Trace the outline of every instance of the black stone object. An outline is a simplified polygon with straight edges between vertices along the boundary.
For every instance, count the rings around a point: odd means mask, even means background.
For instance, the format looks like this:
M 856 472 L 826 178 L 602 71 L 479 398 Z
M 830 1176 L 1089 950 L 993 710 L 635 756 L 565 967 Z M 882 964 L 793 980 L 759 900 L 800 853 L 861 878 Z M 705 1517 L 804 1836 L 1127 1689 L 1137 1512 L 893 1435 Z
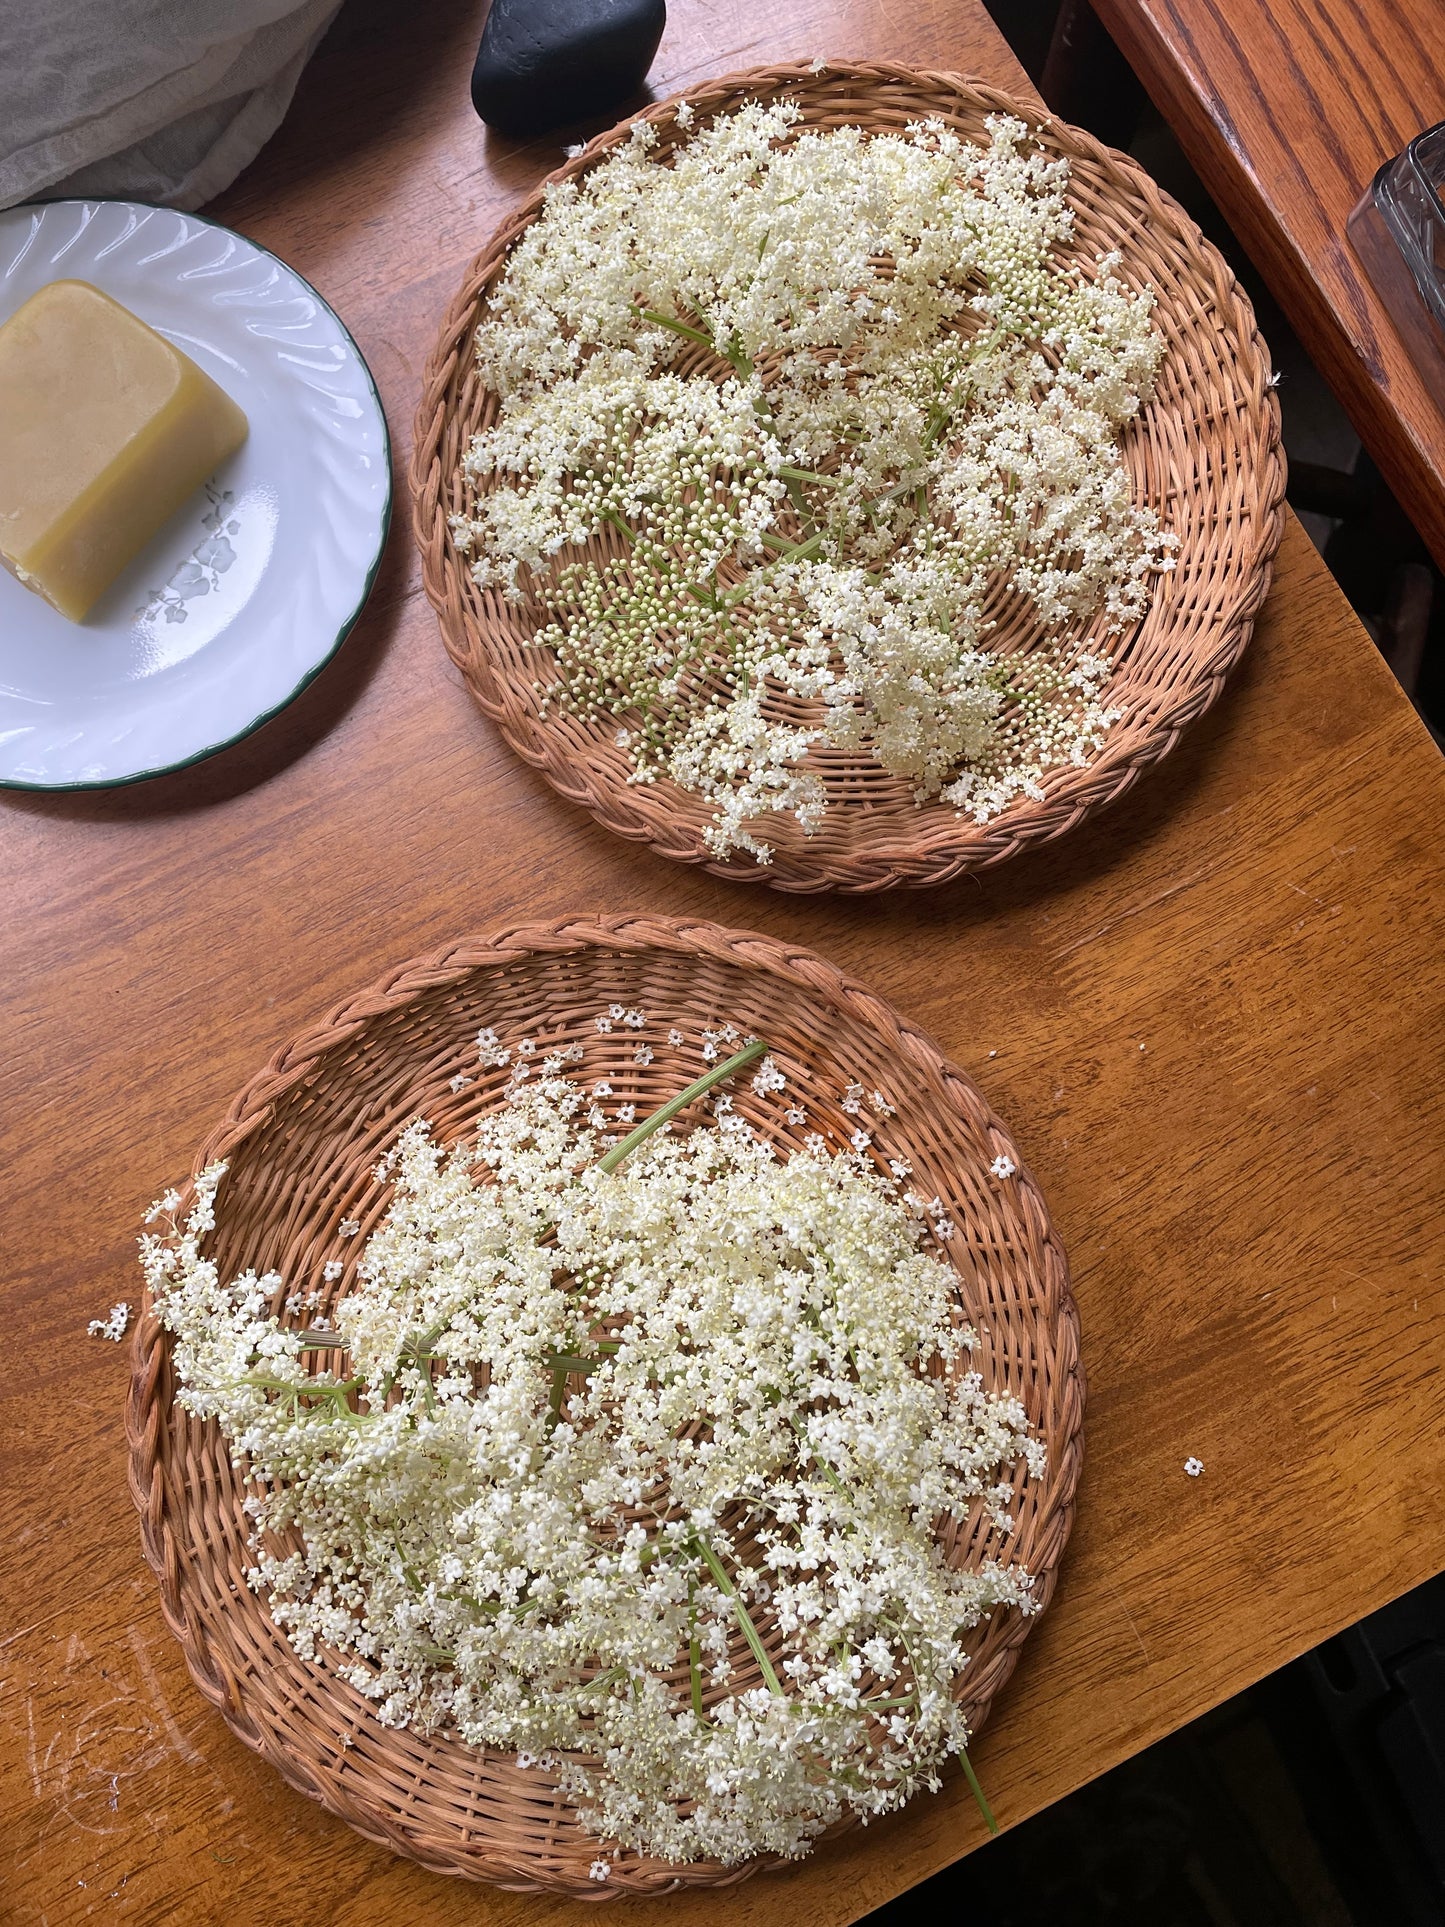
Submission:
M 608 112 L 638 90 L 655 55 L 666 21 L 665 0 L 494 0 L 484 28 L 472 79 L 472 101 L 480 118 L 503 135 L 527 137 Z

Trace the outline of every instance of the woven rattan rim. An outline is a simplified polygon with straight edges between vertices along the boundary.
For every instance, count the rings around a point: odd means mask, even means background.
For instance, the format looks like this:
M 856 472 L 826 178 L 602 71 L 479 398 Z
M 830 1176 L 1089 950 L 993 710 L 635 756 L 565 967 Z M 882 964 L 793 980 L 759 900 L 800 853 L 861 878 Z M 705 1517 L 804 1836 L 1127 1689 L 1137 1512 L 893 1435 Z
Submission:
M 476 1073 L 475 1034 L 480 1022 L 565 1027 L 635 1079 L 640 1096 L 678 1088 L 660 1041 L 656 1069 L 633 1067 L 634 1036 L 598 1037 L 592 1018 L 611 997 L 645 1004 L 660 1025 L 715 1023 L 727 1012 L 817 1079 L 811 1112 L 845 1137 L 851 1122 L 836 1105 L 851 1077 L 890 1084 L 899 1113 L 874 1133 L 885 1155 L 909 1155 L 921 1183 L 940 1189 L 959 1228 L 951 1244 L 965 1312 L 979 1327 L 984 1378 L 1019 1395 L 1049 1447 L 1048 1475 L 1025 1486 L 1008 1552 L 1035 1573 L 1040 1606 L 1051 1599 L 1070 1526 L 1082 1454 L 1084 1385 L 1065 1258 L 1040 1194 L 1006 1131 L 970 1080 L 883 1000 L 805 949 L 707 923 L 624 916 L 529 925 L 449 947 L 400 966 L 293 1040 L 243 1089 L 197 1155 L 196 1170 L 221 1157 L 230 1161 L 218 1228 L 206 1247 L 227 1276 L 244 1261 L 283 1268 L 288 1281 L 318 1274 L 340 1217 L 354 1212 L 368 1231 L 385 1206 L 368 1175 L 382 1149 L 420 1108 L 443 1138 L 455 1138 L 501 1088 L 502 1071 L 459 1094 L 449 1084 L 459 1065 Z M 435 1870 L 523 1890 L 553 1889 L 591 1900 L 734 1882 L 767 1863 L 676 1866 L 625 1855 L 604 1887 L 587 1877 L 596 1848 L 544 1777 L 451 1739 L 383 1728 L 355 1689 L 294 1654 L 244 1580 L 243 1488 L 214 1423 L 200 1424 L 174 1405 L 170 1345 L 147 1299 L 137 1323 L 127 1417 L 130 1489 L 141 1516 L 143 1553 L 159 1580 L 163 1612 L 197 1685 L 238 1736 L 296 1787 L 370 1838 Z M 975 1728 L 1013 1669 L 1029 1620 L 1007 1611 L 976 1631 L 962 1702 Z M 959 1563 L 1006 1548 L 982 1525 L 948 1543 Z M 989 1177 L 986 1165 L 1002 1152 L 1021 1166 L 1006 1183 Z
M 554 710 L 541 717 L 533 687 L 541 662 L 496 591 L 479 591 L 450 543 L 447 518 L 463 506 L 458 466 L 472 435 L 492 417 L 496 400 L 480 384 L 470 344 L 481 306 L 512 244 L 543 207 L 540 187 L 503 226 L 467 270 L 426 367 L 411 474 L 424 584 L 439 616 L 443 639 L 473 696 L 521 757 L 611 831 L 722 875 L 790 890 L 866 892 L 901 885 L 934 885 L 1065 833 L 1091 811 L 1122 795 L 1214 701 L 1247 643 L 1266 590 L 1283 525 L 1284 468 L 1269 360 L 1252 308 L 1221 256 L 1173 199 L 1128 157 L 988 86 L 961 77 L 885 63 L 839 63 L 822 70 L 789 64 L 730 74 L 646 110 L 668 147 L 681 99 L 705 115 L 744 99 L 787 93 L 800 101 L 806 125 L 852 123 L 881 130 L 934 114 L 976 138 L 989 113 L 1017 114 L 1072 165 L 1079 253 L 1119 248 L 1125 280 L 1157 289 L 1156 317 L 1169 343 L 1154 402 L 1123 440 L 1137 490 L 1182 537 L 1178 568 L 1158 586 L 1150 613 L 1134 634 L 1113 644 L 1116 668 L 1106 695 L 1127 711 L 1093 761 L 1047 774 L 1041 799 L 1020 798 L 989 824 L 978 826 L 939 802 L 915 810 L 907 785 L 888 777 L 867 753 L 830 753 L 818 767 L 836 800 L 818 834 L 806 838 L 792 818 L 770 817 L 765 835 L 777 852 L 767 869 L 743 854 L 718 862 L 701 841 L 710 816 L 702 800 L 669 782 L 627 786 L 628 765 L 610 730 Z M 597 138 L 549 180 L 573 179 L 628 137 L 626 124 Z

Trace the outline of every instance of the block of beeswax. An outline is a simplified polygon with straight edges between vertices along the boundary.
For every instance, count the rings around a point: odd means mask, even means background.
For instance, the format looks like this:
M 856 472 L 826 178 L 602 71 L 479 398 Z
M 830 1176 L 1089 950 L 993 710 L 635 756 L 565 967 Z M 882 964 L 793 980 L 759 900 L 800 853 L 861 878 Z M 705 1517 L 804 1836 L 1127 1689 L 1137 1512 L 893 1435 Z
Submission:
M 0 327 L 0 561 L 66 616 L 78 622 L 135 554 L 248 433 L 245 414 L 194 362 L 105 293 L 82 281 L 55 281 L 37 292 Z

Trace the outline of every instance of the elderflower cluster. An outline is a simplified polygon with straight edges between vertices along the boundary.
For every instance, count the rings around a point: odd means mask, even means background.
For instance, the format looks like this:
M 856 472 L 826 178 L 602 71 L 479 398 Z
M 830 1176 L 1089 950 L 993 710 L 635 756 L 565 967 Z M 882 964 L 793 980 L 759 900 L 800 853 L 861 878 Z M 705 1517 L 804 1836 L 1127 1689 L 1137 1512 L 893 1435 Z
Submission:
M 614 1172 L 599 1168 L 586 1093 L 548 1062 L 449 1153 L 414 1121 L 378 1172 L 395 1190 L 325 1331 L 290 1328 L 270 1313 L 287 1288 L 275 1274 L 224 1279 L 204 1252 L 224 1165 L 200 1176 L 189 1217 L 141 1240 L 144 1266 L 189 1411 L 218 1421 L 254 1485 L 251 1581 L 300 1653 L 324 1658 L 374 1702 L 383 1723 L 452 1731 L 554 1775 L 605 1850 L 734 1863 L 764 1851 L 797 1857 L 839 1817 L 884 1814 L 927 1785 L 968 1738 L 956 1701 L 968 1630 L 998 1609 L 1033 1610 L 1029 1574 L 995 1559 L 954 1571 L 939 1557 L 937 1522 L 985 1514 L 1006 1533 L 1017 1482 L 1045 1468 L 1021 1403 L 984 1388 L 950 1268 L 920 1244 L 925 1234 L 887 1176 L 822 1146 L 781 1159 L 730 1110 L 683 1136 L 656 1131 Z
M 1072 229 L 1066 161 L 1049 159 L 1017 119 L 993 117 L 981 148 L 934 120 L 895 134 L 799 130 L 800 108 L 753 102 L 697 128 L 663 161 L 650 123 L 584 176 L 551 185 L 542 214 L 517 239 L 475 338 L 480 368 L 501 409 L 464 458 L 470 505 L 451 525 L 476 579 L 532 606 L 533 640 L 558 666 L 540 696 L 610 722 L 640 784 L 668 776 L 711 804 L 710 848 L 771 860 L 759 819 L 787 811 L 811 834 L 828 807 L 813 747 L 865 750 L 915 790 L 986 822 L 1060 764 L 1086 762 L 1120 712 L 1107 706 L 1108 654 L 1080 642 L 1085 623 L 1103 641 L 1138 621 L 1176 543 L 1133 498 L 1118 436 L 1149 396 L 1162 352 L 1148 294 L 1126 290 L 1109 255 L 1085 272 L 1055 258 Z M 1002 611 L 1019 598 L 1031 604 L 1040 635 L 1019 655 L 989 648 Z

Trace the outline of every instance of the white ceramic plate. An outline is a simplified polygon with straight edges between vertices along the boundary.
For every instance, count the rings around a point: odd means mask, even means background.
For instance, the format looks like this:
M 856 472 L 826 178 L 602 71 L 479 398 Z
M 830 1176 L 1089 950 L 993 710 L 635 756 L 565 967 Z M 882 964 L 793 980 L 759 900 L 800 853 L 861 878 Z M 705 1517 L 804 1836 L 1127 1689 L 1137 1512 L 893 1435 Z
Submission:
M 195 761 L 249 733 L 297 695 L 335 652 L 361 611 L 376 572 L 390 517 L 390 454 L 384 415 L 366 362 L 334 312 L 299 275 L 244 237 L 193 215 L 129 202 L 68 200 L 0 210 L 0 323 L 42 285 L 62 277 L 86 280 L 106 291 L 189 355 L 243 407 L 251 426 L 247 442 L 154 539 L 80 624 L 70 623 L 0 567 L 0 784 L 28 788 L 90 788 L 129 782 Z

